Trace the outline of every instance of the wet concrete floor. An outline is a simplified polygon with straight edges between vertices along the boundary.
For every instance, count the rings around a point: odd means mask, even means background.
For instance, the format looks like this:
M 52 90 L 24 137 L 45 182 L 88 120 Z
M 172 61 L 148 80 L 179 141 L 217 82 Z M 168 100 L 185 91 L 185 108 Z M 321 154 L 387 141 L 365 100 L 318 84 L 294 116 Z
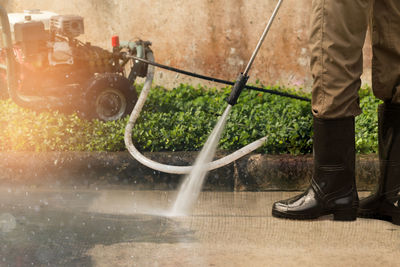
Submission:
M 359 219 L 355 222 L 333 222 L 329 216 L 315 221 L 297 221 L 277 219 L 271 216 L 271 206 L 274 201 L 292 196 L 296 192 L 245 192 L 241 193 L 225 192 L 203 192 L 192 214 L 185 217 L 171 217 L 165 216 L 175 197 L 176 192 L 154 191 L 132 191 L 125 188 L 110 190 L 100 189 L 0 187 L 0 266 L 218 266 L 378 266 L 400 266 L 400 227 L 384 221 Z

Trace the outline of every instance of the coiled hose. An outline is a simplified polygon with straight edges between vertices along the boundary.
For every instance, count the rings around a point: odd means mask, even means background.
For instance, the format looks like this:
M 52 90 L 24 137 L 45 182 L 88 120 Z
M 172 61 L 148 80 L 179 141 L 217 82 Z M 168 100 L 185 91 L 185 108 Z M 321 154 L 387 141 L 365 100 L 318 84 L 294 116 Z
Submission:
M 193 166 L 177 166 L 158 163 L 146 157 L 137 150 L 132 141 L 132 131 L 136 121 L 137 120 L 144 105 L 152 85 L 154 74 L 154 66 L 149 65 L 145 82 L 142 91 L 126 125 L 124 137 L 125 144 L 130 154 L 138 161 L 142 164 L 152 169 L 162 172 L 174 174 L 187 174 L 192 170 Z M 267 137 L 263 137 L 236 151 L 222 158 L 209 163 L 207 166 L 208 171 L 222 167 L 229 164 L 250 153 L 263 145 L 267 139 Z M 154 54 L 150 51 L 145 55 L 149 61 L 154 62 Z

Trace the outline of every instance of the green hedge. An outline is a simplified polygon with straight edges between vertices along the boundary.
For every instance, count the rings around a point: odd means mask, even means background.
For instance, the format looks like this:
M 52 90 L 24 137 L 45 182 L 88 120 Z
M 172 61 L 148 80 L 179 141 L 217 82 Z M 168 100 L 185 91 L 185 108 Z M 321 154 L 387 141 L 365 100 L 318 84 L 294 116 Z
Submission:
M 133 131 L 133 140 L 141 151 L 193 151 L 201 148 L 226 105 L 225 100 L 231 91 L 229 87 L 221 90 L 190 86 L 182 84 L 172 90 L 168 90 L 158 87 L 152 89 L 143 111 Z M 0 101 L 0 151 L 125 151 L 123 135 L 127 119 L 112 122 L 88 121 L 81 119 L 76 115 L 65 115 L 57 112 L 49 113 L 40 113 L 20 108 L 10 101 Z M 303 154 L 312 152 L 312 119 L 309 103 L 269 94 L 245 90 L 240 97 L 237 105 L 233 108 L 220 144 L 220 149 L 235 150 L 267 134 L 270 138 L 260 152 L 275 154 L 281 153 Z M 378 102 L 373 97 L 369 88 L 360 89 L 361 105 L 364 111 L 357 119 L 357 135 L 356 140 L 358 152 L 366 153 L 377 152 L 376 113 Z

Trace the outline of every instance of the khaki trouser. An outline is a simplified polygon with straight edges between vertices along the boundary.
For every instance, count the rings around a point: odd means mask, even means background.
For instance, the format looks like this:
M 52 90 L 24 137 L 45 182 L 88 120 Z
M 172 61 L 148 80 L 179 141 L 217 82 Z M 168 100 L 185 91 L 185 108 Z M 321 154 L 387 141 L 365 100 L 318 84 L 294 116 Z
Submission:
M 312 96 L 312 111 L 314 116 L 322 118 L 338 118 L 360 115 L 358 91 L 361 85 L 360 77 L 362 73 L 363 62 L 362 49 L 364 43 L 368 25 L 371 24 L 371 35 L 373 52 L 372 69 L 372 85 L 375 96 L 384 101 L 390 101 L 394 103 L 400 103 L 400 0 L 313 0 L 312 7 L 310 43 L 311 47 L 311 70 L 314 80 Z

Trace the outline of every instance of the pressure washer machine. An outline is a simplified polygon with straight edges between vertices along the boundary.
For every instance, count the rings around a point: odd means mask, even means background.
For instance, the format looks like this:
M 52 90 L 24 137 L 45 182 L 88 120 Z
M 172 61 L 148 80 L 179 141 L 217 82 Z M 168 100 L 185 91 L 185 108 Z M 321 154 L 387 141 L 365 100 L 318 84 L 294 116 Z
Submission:
M 136 77 L 145 77 L 147 72 L 147 64 L 125 57 L 126 54 L 142 58 L 150 48 L 151 43 L 139 40 L 132 42 L 120 42 L 117 36 L 112 37 L 113 50 L 109 51 L 88 42 L 82 42 L 76 38 L 85 33 L 84 19 L 80 16 L 72 15 L 60 15 L 49 11 L 27 10 L 22 13 L 7 13 L 4 8 L 0 7 L 2 38 L 2 47 L 0 53 L 0 97 L 4 99 L 10 97 L 14 102 L 23 107 L 35 110 L 57 110 L 70 113 L 75 112 L 87 119 L 99 119 L 105 121 L 116 120 L 130 114 L 137 100 L 137 96 L 134 84 Z

